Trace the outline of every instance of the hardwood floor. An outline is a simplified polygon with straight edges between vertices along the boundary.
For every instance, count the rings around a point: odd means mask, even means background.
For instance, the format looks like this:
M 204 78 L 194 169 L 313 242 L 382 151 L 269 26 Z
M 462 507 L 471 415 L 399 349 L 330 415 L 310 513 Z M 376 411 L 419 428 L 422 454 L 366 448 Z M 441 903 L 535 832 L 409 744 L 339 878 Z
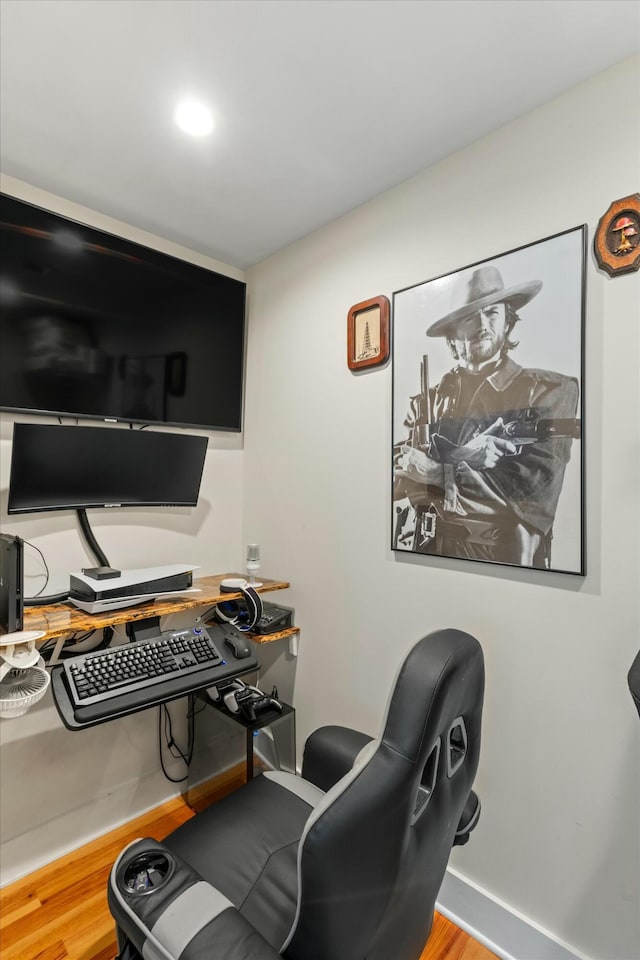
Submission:
M 419 960 L 497 960 L 495 955 L 442 915 L 436 913 L 431 933 L 428 941 Z
M 108 909 L 106 893 L 109 871 L 120 850 L 130 841 L 143 835 L 160 840 L 194 814 L 182 798 L 176 798 L 4 888 L 0 893 L 0 943 L 2 960 L 113 960 L 116 950 L 113 920 Z M 431 936 L 419 960 L 495 960 L 495 956 L 444 917 L 436 914 Z M 216 789 L 202 798 L 202 803 L 221 797 L 237 787 L 242 778 L 242 766 L 217 782 Z

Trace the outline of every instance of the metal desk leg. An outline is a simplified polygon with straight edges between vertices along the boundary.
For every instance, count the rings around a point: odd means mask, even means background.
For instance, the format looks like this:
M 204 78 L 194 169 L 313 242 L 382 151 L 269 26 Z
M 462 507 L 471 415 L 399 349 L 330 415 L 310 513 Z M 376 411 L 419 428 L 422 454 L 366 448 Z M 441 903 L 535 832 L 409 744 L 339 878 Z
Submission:
M 253 755 L 253 729 L 247 728 L 246 733 L 246 774 L 247 782 L 253 779 L 254 772 Z

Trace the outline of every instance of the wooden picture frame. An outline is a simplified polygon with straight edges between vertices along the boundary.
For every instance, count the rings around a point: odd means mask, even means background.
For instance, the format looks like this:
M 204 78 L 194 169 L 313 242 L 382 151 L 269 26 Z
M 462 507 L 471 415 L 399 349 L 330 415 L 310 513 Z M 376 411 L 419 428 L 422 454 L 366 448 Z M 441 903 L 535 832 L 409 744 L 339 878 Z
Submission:
M 350 371 L 377 366 L 386 362 L 389 356 L 390 302 L 386 296 L 378 296 L 354 305 L 349 311 L 347 321 L 347 361 Z
M 637 271 L 640 267 L 640 194 L 637 193 L 613 202 L 600 220 L 594 239 L 594 251 L 598 266 L 612 276 Z

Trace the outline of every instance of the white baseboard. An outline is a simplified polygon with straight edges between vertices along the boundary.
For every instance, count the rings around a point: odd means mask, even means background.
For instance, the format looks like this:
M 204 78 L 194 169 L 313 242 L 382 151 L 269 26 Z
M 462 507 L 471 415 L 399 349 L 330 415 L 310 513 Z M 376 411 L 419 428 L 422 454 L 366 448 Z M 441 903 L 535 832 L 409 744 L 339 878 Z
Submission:
M 570 945 L 562 943 L 551 935 L 452 870 L 448 868 L 435 906 L 438 911 L 503 960 L 590 960 L 585 955 L 578 952 Z

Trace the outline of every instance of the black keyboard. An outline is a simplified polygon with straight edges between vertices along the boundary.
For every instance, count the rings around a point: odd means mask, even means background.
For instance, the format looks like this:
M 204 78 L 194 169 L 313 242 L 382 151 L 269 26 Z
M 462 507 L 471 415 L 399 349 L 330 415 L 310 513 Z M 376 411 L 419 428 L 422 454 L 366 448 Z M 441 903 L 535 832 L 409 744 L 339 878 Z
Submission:
M 126 644 L 112 648 L 79 655 L 64 663 L 64 671 L 72 702 L 76 706 L 83 706 L 99 702 L 161 683 L 171 678 L 180 677 L 214 667 L 224 662 L 211 638 L 204 627 L 194 627 L 188 629 L 164 632 L 155 637 Z

